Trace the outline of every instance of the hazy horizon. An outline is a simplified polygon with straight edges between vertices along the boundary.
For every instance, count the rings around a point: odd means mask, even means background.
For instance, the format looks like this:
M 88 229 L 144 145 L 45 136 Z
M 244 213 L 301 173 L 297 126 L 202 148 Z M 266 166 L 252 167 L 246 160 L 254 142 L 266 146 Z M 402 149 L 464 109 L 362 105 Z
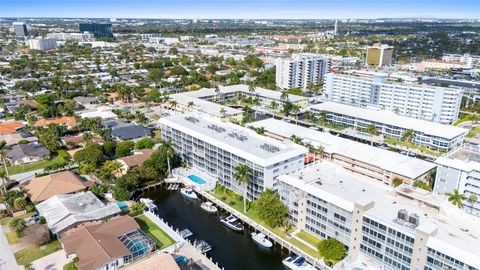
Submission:
M 364 1 L 348 0 L 301 0 L 297 1 L 285 0 L 208 0 L 201 1 L 189 0 L 164 1 L 146 0 L 129 1 L 125 0 L 84 0 L 80 1 L 64 0 L 0 0 L 0 17 L 45 18 L 100 18 L 151 19 L 298 19 L 428 19 L 480 19 L 480 4 L 475 0 L 450 1 L 446 0 L 382 0 L 368 0 Z

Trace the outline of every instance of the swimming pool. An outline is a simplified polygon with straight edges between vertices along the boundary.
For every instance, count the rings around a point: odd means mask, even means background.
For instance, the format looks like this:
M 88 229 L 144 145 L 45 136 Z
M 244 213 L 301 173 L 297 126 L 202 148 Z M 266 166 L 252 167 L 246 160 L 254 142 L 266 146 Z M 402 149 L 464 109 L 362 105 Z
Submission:
M 206 183 L 206 181 L 200 177 L 195 175 L 189 175 L 188 178 L 192 181 L 196 183 L 201 184 L 201 185 Z

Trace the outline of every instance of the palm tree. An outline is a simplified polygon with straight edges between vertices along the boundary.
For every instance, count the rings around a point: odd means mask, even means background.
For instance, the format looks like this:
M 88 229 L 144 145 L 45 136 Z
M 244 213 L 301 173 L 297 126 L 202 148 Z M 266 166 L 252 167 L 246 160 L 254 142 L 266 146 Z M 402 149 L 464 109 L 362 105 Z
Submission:
M 195 104 L 193 101 L 189 101 L 187 105 L 187 107 L 189 110 L 196 105 Z
M 270 104 L 270 108 L 275 112 L 278 107 L 278 103 L 274 100 L 272 100 Z
M 167 159 L 167 166 L 168 174 L 169 178 L 171 174 L 171 170 L 170 159 L 174 157 L 175 153 L 173 147 L 173 143 L 170 141 L 162 141 L 161 144 L 161 150 Z
M 5 140 L 1 141 L 0 142 L 0 157 L 2 162 L 4 166 L 4 171 L 5 175 L 1 176 L 0 177 L 1 178 L 2 178 L 4 190 L 4 192 L 6 191 L 5 180 L 7 180 L 10 178 L 9 176 L 6 159 L 6 152 L 5 150 L 7 145 Z
M 96 168 L 95 164 L 89 163 L 87 163 L 82 166 L 80 170 L 82 174 L 87 175 L 93 180 L 93 175 L 94 177 L 97 168 Z
M 452 193 L 446 193 L 446 194 L 448 197 L 448 201 L 455 205 L 459 208 L 462 209 L 464 206 L 462 202 L 468 198 L 463 193 L 459 193 L 458 189 L 454 189 Z
M 0 177 L 2 180 L 2 186 L 4 190 L 2 191 L 5 192 L 6 192 L 6 184 L 9 180 L 9 176 L 8 178 L 7 174 L 5 170 L 1 170 L 3 171 L 0 171 Z
M 314 150 L 315 154 L 320 156 L 321 157 L 324 155 L 325 151 L 325 150 L 323 146 L 320 146 L 318 147 Z
M 222 117 L 223 119 L 226 115 L 226 109 L 223 107 L 222 107 L 219 112 L 220 112 L 220 114 Z
M 250 83 L 249 81 L 248 88 L 249 92 L 253 93 L 254 95 L 256 90 L 255 84 L 252 80 Z
M 23 218 L 17 217 L 15 218 L 14 218 L 9 222 L 9 226 L 10 230 L 15 232 L 17 235 L 17 237 L 21 237 L 26 227 L 25 221 Z
M 478 198 L 476 194 L 472 193 L 468 198 L 468 202 L 470 203 L 471 208 L 471 212 L 473 211 L 473 207 L 476 202 Z
M 237 182 L 238 183 L 243 186 L 243 193 L 244 209 L 245 214 L 246 212 L 246 199 L 247 195 L 246 193 L 248 184 L 251 182 L 251 178 L 250 169 L 246 164 L 240 164 L 235 167 L 234 177 Z
M 86 146 L 91 144 L 92 138 L 93 140 L 93 135 L 89 132 L 84 132 L 82 136 L 83 141 Z
M 175 110 L 175 109 L 178 105 L 177 101 L 173 100 L 171 101 L 169 101 L 171 109 L 174 110 Z
M 281 93 L 280 98 L 282 100 L 288 102 L 289 98 L 289 95 L 287 90 L 283 90 Z

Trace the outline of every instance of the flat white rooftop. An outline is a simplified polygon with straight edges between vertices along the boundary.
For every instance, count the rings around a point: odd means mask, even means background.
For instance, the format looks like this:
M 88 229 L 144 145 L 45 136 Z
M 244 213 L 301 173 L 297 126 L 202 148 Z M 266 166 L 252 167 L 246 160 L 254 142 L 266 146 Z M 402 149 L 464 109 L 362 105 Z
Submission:
M 426 245 L 477 268 L 480 268 L 480 219 L 476 217 L 463 212 L 441 197 L 436 197 L 431 193 L 404 185 L 399 186 L 395 189 L 370 180 L 366 177 L 352 173 L 333 163 L 325 161 L 321 161 L 314 165 L 292 174 L 279 176 L 279 180 L 302 190 L 312 195 L 323 199 L 352 212 L 355 202 L 363 203 L 367 201 L 374 201 L 374 206 L 365 215 L 406 233 L 415 234 L 414 229 L 396 222 L 398 210 L 405 210 L 410 214 L 416 214 L 420 219 L 418 229 L 427 230 L 437 229 L 429 239 Z M 427 205 L 438 206 L 439 210 Z
M 212 102 L 191 96 L 188 94 L 193 92 L 184 92 L 180 93 L 170 95 L 169 97 L 174 100 L 179 104 L 183 106 L 187 107 L 190 102 L 194 102 L 193 103 L 192 109 L 198 111 L 202 112 L 218 117 L 222 117 L 224 116 L 220 113 L 223 107 L 225 112 L 225 116 L 233 116 L 238 115 L 244 112 L 241 110 L 222 105 Z
M 393 111 L 385 110 L 374 110 L 353 106 L 346 105 L 334 102 L 326 102 L 319 104 L 313 105 L 309 108 L 316 110 L 330 112 L 349 116 L 353 118 L 362 119 L 386 125 L 403 128 L 408 130 L 409 129 L 429 135 L 447 139 L 453 139 L 459 136 L 465 136 L 466 130 L 458 127 L 445 125 L 433 122 L 397 115 Z
M 289 138 L 294 135 L 304 139 L 304 142 L 308 142 L 316 147 L 323 146 L 326 153 L 332 154 L 336 154 L 351 158 L 380 168 L 411 179 L 415 179 L 423 175 L 437 166 L 433 163 L 403 155 L 393 152 L 350 140 L 336 136 L 327 133 L 314 130 L 271 118 L 248 124 L 255 128 L 263 127 L 268 132 L 287 138 Z
M 240 92 L 247 93 L 253 93 L 249 91 L 249 86 L 244 84 L 237 84 L 239 85 L 221 86 L 219 87 L 220 93 L 224 94 L 228 94 Z M 255 87 L 255 92 L 259 97 L 263 97 L 271 99 L 280 100 L 281 92 L 279 91 L 270 90 L 263 88 L 259 87 Z M 184 92 L 190 96 L 199 98 L 203 98 L 216 95 L 214 88 L 203 88 L 196 91 Z M 308 98 L 301 96 L 289 94 L 288 97 L 290 102 L 295 102 L 304 101 L 308 100 Z
M 193 137 L 201 140 L 265 167 L 291 158 L 306 155 L 308 152 L 306 148 L 288 141 L 282 142 L 260 135 L 252 130 L 230 123 L 225 123 L 215 118 L 202 114 L 189 113 L 185 114 L 166 117 L 159 119 L 160 124 L 176 129 Z
M 476 145 L 465 145 L 453 151 L 438 158 L 434 163 L 445 166 L 458 169 L 466 172 L 470 172 L 474 170 L 480 171 L 480 146 Z

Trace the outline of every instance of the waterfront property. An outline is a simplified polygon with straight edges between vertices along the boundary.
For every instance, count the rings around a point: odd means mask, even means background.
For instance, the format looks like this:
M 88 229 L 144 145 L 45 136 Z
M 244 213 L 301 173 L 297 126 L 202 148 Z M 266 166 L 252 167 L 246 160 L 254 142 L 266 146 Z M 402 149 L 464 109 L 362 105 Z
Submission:
M 272 101 L 275 101 L 279 106 L 283 105 L 287 101 L 300 106 L 302 108 L 308 105 L 308 98 L 301 96 L 289 94 L 287 98 L 283 99 L 281 91 L 275 91 L 266 89 L 256 86 L 254 92 L 248 85 L 240 84 L 238 85 L 220 86 L 217 93 L 214 88 L 203 88 L 199 90 L 179 93 L 169 96 L 178 103 L 176 110 L 184 112 L 198 112 L 207 114 L 215 117 L 227 119 L 240 119 L 242 115 L 242 111 L 237 109 L 215 103 L 216 102 L 231 102 L 236 101 L 239 96 L 247 97 L 258 98 L 261 107 L 266 108 L 271 105 Z
M 366 74 L 373 76 L 371 78 L 362 73 L 353 71 L 348 74 L 340 74 L 330 73 L 325 76 L 325 91 L 329 100 L 354 106 L 374 106 L 396 112 L 401 115 L 446 124 L 450 124 L 456 121 L 458 118 L 463 91 L 459 89 L 416 84 L 412 83 L 396 82 L 389 81 L 388 74 L 378 73 Z
M 257 198 L 259 194 L 267 188 L 276 189 L 276 178 L 280 175 L 302 168 L 304 157 L 307 153 L 307 149 L 303 147 L 290 142 L 279 142 L 273 139 L 260 135 L 249 129 L 229 123 L 225 123 L 217 119 L 202 115 L 188 114 L 160 118 L 159 122 L 161 126 L 163 140 L 171 141 L 174 145 L 175 152 L 190 166 L 203 172 L 216 179 L 223 185 L 239 193 L 243 193 L 243 187 L 236 182 L 234 176 L 236 165 L 245 164 L 250 168 L 252 180 L 247 189 L 247 196 L 251 199 Z
M 477 145 L 464 145 L 464 146 L 456 150 L 437 159 L 435 162 L 438 166 L 434 188 L 434 192 L 440 195 L 444 195 L 447 193 L 452 193 L 456 188 L 461 194 L 463 193 L 468 198 L 463 203 L 466 212 L 475 215 L 480 216 L 480 147 Z M 476 198 L 476 200 L 470 200 L 470 198 Z
M 76 265 L 79 270 L 101 270 L 116 269 L 130 263 L 155 251 L 156 247 L 153 241 L 143 233 L 139 226 L 132 217 L 125 216 L 120 216 L 103 223 L 84 226 L 80 227 L 75 231 L 61 238 L 60 240 L 67 256 L 74 257 L 78 257 L 78 261 Z
M 362 130 L 367 129 L 370 125 L 374 125 L 378 131 L 386 137 L 402 140 L 408 131 L 412 132 L 411 137 L 412 143 L 421 146 L 425 146 L 440 151 L 448 151 L 456 147 L 463 142 L 464 137 L 467 131 L 461 128 L 398 115 L 391 111 L 383 110 L 376 110 L 351 106 L 333 102 L 326 102 L 321 104 L 317 104 L 310 107 L 310 111 L 315 115 L 321 117 L 326 116 L 326 120 L 333 123 Z
M 114 203 L 105 204 L 96 197 L 91 191 L 74 194 L 56 195 L 36 205 L 36 208 L 40 216 L 45 217 L 47 225 L 52 233 L 60 236 L 69 230 L 82 224 L 103 219 L 119 214 L 121 211 L 118 205 Z
M 480 269 L 480 254 L 478 250 L 478 239 L 480 239 L 480 220 L 463 212 L 444 199 L 436 196 L 432 193 L 403 184 L 395 188 L 373 182 L 358 174 L 354 174 L 331 162 L 321 161 L 314 165 L 293 173 L 279 177 L 279 191 L 282 200 L 289 208 L 289 218 L 299 228 L 322 239 L 333 237 L 344 243 L 348 248 L 348 257 L 344 263 L 351 263 L 371 269 L 428 269 Z
M 425 179 L 436 166 L 432 163 L 369 145 L 332 135 L 326 132 L 322 132 L 271 118 L 248 124 L 254 128 L 265 128 L 265 135 L 281 140 L 286 140 L 290 139 L 292 135 L 302 139 L 304 143 L 310 143 L 316 148 L 323 147 L 323 153 L 322 158 L 341 165 L 346 169 L 356 173 L 364 175 L 389 185 L 393 185 L 393 179 L 398 178 L 411 185 L 416 179 Z
M 73 193 L 85 190 L 85 189 L 94 184 L 93 182 L 89 181 L 84 181 L 77 175 L 71 171 L 63 171 L 61 172 L 55 173 L 39 177 L 36 177 L 29 181 L 25 187 L 26 191 L 32 202 L 40 202 L 48 199 L 56 195 L 67 194 Z

